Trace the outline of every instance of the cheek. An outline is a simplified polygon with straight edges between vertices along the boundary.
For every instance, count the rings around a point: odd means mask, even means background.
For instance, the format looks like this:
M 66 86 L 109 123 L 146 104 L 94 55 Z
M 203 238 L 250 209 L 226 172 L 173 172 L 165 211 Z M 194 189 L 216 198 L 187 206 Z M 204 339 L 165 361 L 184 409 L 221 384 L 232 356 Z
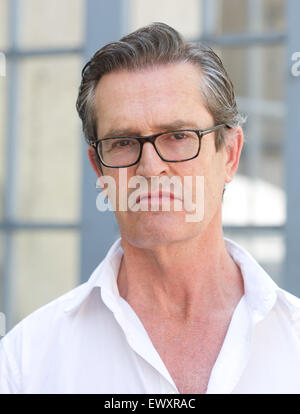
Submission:
M 211 151 L 204 153 L 200 154 L 200 158 L 194 161 L 198 161 L 194 165 L 193 171 L 189 171 L 189 175 L 193 175 L 192 174 L 204 177 L 204 193 L 205 203 L 210 205 L 218 203 L 222 196 L 224 186 L 225 178 L 225 170 L 224 155 L 220 152 L 216 153 L 214 149 L 211 149 Z
M 210 165 L 205 178 L 205 198 L 207 202 L 211 205 L 217 206 L 220 202 L 221 203 L 224 186 L 225 178 L 225 170 L 223 164 L 220 162 L 215 162 Z

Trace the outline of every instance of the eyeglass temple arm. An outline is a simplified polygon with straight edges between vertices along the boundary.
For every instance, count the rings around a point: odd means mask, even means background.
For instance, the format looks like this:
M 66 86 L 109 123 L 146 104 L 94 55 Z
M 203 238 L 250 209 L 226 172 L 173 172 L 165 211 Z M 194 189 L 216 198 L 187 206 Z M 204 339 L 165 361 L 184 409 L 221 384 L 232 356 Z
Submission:
M 199 132 L 202 136 L 207 134 L 211 132 L 221 128 L 223 127 L 232 128 L 229 125 L 225 124 L 221 124 L 216 126 L 200 131 L 202 130 L 199 131 Z

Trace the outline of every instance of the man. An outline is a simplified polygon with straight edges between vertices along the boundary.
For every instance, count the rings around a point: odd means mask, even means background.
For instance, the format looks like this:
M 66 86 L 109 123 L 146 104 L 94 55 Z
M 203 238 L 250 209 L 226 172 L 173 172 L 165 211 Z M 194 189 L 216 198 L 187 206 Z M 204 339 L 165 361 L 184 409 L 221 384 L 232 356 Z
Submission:
M 88 155 L 92 166 L 104 187 L 106 177 L 112 178 L 118 190 L 128 190 L 128 199 L 134 190 L 128 184 L 133 177 L 142 177 L 150 189 L 134 198 L 134 203 L 139 209 L 115 208 L 121 236 L 87 282 L 32 314 L 13 329 L 1 342 L 0 361 L 0 388 L 2 392 L 49 393 L 300 393 L 300 304 L 298 299 L 278 287 L 248 253 L 235 243 L 224 238 L 222 232 L 222 197 L 225 184 L 232 180 L 237 170 L 243 143 L 242 119 L 237 110 L 232 84 L 220 60 L 211 49 L 186 43 L 175 30 L 165 24 L 157 23 L 141 29 L 99 50 L 84 68 L 77 106 L 89 146 Z M 204 213 L 200 220 L 187 221 L 187 208 L 173 209 L 176 199 L 183 199 L 182 193 L 155 191 L 151 188 L 152 179 L 163 178 L 178 177 L 182 183 L 186 177 L 203 177 L 204 186 L 203 197 Z M 194 203 L 199 189 L 194 181 L 190 189 Z M 168 212 L 162 208 L 166 198 L 171 204 Z M 116 191 L 118 205 L 121 191 Z

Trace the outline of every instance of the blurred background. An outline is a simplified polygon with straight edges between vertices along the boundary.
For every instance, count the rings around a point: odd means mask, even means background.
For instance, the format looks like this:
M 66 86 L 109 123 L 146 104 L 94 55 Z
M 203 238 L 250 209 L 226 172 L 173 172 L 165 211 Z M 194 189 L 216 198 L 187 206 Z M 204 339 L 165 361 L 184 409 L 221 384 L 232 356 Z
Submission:
M 0 311 L 6 314 L 7 331 L 28 314 L 86 280 L 118 236 L 118 228 L 112 212 L 100 213 L 96 208 L 96 177 L 89 164 L 80 124 L 75 107 L 82 66 L 102 45 L 146 24 L 156 21 L 168 23 L 178 30 L 190 41 L 202 41 L 212 46 L 222 59 L 235 87 L 237 99 L 241 112 L 249 116 L 244 128 L 246 139 L 238 175 L 227 188 L 224 198 L 224 235 L 237 241 L 250 251 L 276 282 L 296 295 L 300 295 L 300 174 L 298 170 L 300 150 L 300 78 L 292 74 L 292 54 L 300 50 L 300 2 L 295 0 L 5 0 L 0 0 L 0 49 L 1 55 L 0 92 Z

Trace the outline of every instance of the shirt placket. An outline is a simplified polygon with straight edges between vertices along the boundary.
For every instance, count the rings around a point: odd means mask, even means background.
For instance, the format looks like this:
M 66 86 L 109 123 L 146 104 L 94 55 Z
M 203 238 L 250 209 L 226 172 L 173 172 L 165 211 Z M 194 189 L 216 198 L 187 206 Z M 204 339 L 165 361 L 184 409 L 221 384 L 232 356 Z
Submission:
M 146 331 L 137 315 L 127 302 L 122 298 L 113 296 L 105 289 L 101 289 L 101 293 L 102 299 L 108 308 L 112 311 L 117 322 L 123 331 L 129 345 L 133 350 L 135 352 L 154 368 L 163 378 L 161 382 L 163 388 L 166 388 L 166 392 L 174 394 L 178 393 L 176 386 L 166 367 L 152 343 Z

